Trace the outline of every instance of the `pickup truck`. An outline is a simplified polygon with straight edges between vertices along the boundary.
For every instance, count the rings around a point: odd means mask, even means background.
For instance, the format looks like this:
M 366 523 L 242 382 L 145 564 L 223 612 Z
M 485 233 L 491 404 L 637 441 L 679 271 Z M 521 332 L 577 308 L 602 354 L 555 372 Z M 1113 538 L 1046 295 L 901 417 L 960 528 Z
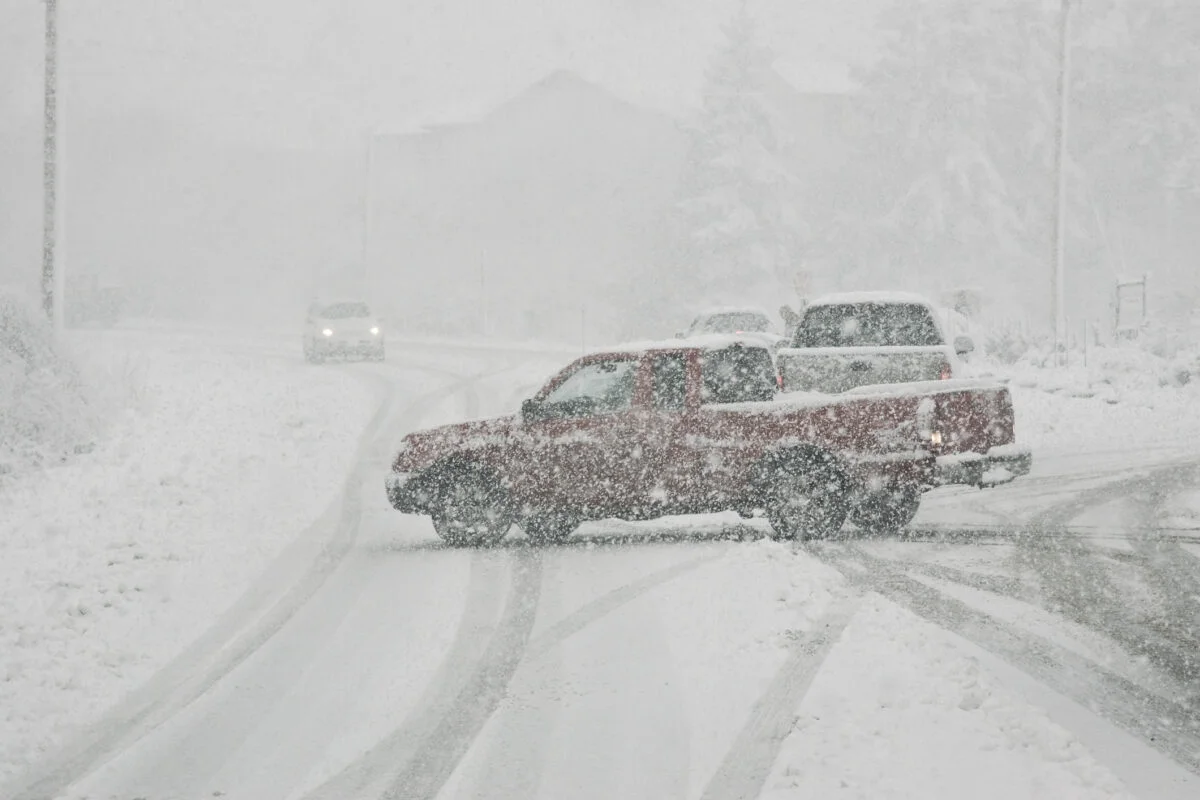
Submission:
M 908 390 L 934 397 L 934 426 L 940 433 L 936 479 L 940 483 L 963 483 L 986 487 L 1005 483 L 1031 471 L 1031 452 L 1011 442 L 1013 415 L 1011 399 L 1005 387 L 962 378 L 967 366 L 963 359 L 975 350 L 970 337 L 959 336 L 950 344 L 933 305 L 920 295 L 894 292 L 868 292 L 825 296 L 812 302 L 803 310 L 790 343 L 776 351 L 783 385 L 786 390 L 851 396 Z M 975 389 L 971 392 L 937 392 L 936 387 Z
M 436 533 L 451 545 L 486 545 L 500 540 L 515 522 L 534 543 L 562 542 L 584 521 L 608 518 L 643 520 L 669 515 L 736 511 L 745 518 L 764 514 L 776 539 L 802 539 L 834 535 L 849 517 L 858 526 L 880 531 L 897 531 L 914 517 L 923 491 L 933 487 L 940 432 L 934 428 L 937 408 L 972 404 L 977 388 L 940 386 L 926 395 L 909 390 L 829 397 L 810 394 L 779 395 L 777 368 L 770 347 L 758 338 L 712 336 L 614 349 L 583 356 L 550 379 L 515 415 L 447 426 L 406 435 L 384 484 L 389 502 L 400 512 L 431 515 Z M 1013 441 L 1012 416 L 1001 416 L 984 434 L 998 446 Z

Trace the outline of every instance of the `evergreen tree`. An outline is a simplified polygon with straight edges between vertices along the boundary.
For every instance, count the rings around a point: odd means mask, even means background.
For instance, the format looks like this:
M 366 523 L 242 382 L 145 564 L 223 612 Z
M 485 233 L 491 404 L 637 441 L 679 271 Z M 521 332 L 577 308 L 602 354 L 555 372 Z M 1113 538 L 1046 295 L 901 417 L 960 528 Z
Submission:
M 895 4 L 882 18 L 889 36 L 881 59 L 860 77 L 864 87 L 861 147 L 875 194 L 861 216 L 839 218 L 822 236 L 825 252 L 840 254 L 853 282 L 898 284 L 930 291 L 976 282 L 982 273 L 1003 274 L 1007 284 L 1043 269 L 1049 258 L 1053 211 L 1057 57 L 1053 8 L 1041 0 L 926 0 Z
M 767 96 L 767 86 L 773 75 L 773 56 L 758 38 L 753 21 L 744 4 L 725 29 L 727 41 L 714 58 L 706 74 L 700 113 L 689 127 L 690 145 L 670 226 L 674 238 L 675 282 L 686 285 L 685 295 L 700 303 L 723 303 L 774 299 L 780 287 L 789 285 L 800 245 L 800 222 L 791 204 L 795 181 L 781 161 L 779 135 Z

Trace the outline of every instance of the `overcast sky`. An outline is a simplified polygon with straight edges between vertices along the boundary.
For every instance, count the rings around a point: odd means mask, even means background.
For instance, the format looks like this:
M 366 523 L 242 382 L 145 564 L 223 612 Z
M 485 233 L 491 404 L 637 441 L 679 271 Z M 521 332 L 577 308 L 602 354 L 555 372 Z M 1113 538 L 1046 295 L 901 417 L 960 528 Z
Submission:
M 707 57 L 720 39 L 719 25 L 735 10 L 738 0 L 416 0 L 344 3 L 340 0 L 60 0 L 64 38 L 62 57 L 66 101 L 76 110 L 157 109 L 222 136 L 299 146 L 328 145 L 359 138 L 366 130 L 407 128 L 427 121 L 475 115 L 505 100 L 553 69 L 570 68 L 632 101 L 675 112 L 695 102 Z M 831 92 L 847 89 L 846 64 L 870 57 L 874 14 L 884 0 L 755 0 L 752 4 L 779 59 L 779 70 L 800 88 Z M 35 0 L 0 0 L 0 20 L 5 21 L 4 43 L 22 54 L 16 68 L 5 58 L 0 68 L 19 69 L 18 92 L 6 99 L 36 113 L 40 91 L 40 3 Z

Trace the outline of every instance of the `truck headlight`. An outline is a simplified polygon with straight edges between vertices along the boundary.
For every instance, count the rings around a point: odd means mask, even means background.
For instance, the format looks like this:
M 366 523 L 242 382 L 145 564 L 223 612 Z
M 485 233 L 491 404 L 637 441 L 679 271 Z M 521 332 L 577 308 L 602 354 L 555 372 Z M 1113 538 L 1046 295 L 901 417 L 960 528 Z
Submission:
M 333 334 L 333 330 L 329 328 L 326 328 L 322 330 L 322 334 L 326 337 L 331 337 Z
M 930 442 L 932 446 L 936 447 L 940 447 L 943 442 L 943 437 L 941 431 L 934 431 L 930 433 Z
M 370 333 L 373 335 L 379 335 L 380 331 L 379 327 L 375 326 L 370 328 Z

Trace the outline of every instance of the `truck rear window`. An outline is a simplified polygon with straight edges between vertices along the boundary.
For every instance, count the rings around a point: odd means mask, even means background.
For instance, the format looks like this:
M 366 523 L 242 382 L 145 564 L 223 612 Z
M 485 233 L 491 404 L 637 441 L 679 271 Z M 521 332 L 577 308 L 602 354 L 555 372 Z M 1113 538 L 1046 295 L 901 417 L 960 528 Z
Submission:
M 774 361 L 765 349 L 758 347 L 734 346 L 723 349 L 706 352 L 702 360 L 702 402 L 708 404 L 750 402 L 770 400 L 774 397 L 778 385 Z
M 938 346 L 944 343 L 928 307 L 918 304 L 864 303 L 862 304 L 828 305 L 811 307 L 805 314 L 794 336 L 793 347 L 804 348 L 919 346 Z

